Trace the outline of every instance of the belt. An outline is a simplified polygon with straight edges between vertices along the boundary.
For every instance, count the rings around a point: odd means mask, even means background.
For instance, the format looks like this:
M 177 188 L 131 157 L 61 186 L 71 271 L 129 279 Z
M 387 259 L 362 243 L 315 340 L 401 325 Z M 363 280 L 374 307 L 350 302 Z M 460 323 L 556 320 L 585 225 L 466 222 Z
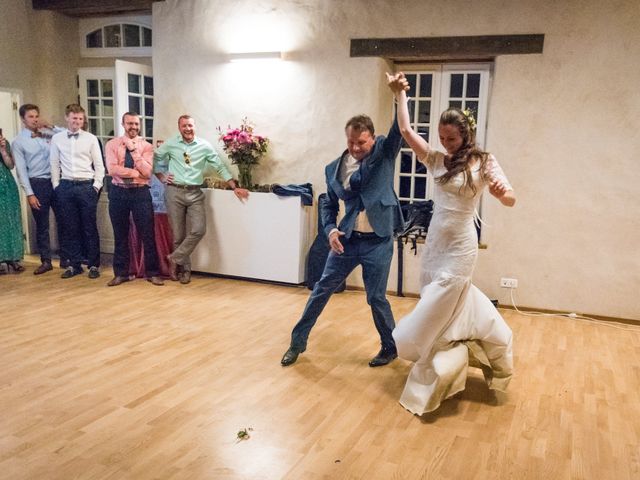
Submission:
M 201 185 L 190 185 L 180 184 L 171 183 L 167 185 L 180 189 L 189 190 L 197 190 L 201 189 Z
M 149 186 L 145 184 L 133 184 L 135 183 L 129 184 L 120 184 L 112 183 L 112 186 L 119 188 L 126 189 L 131 189 L 147 187 L 148 188 Z
M 61 182 L 65 182 L 73 184 L 91 184 L 95 183 L 93 179 L 61 179 Z
M 352 238 L 361 239 L 366 239 L 381 238 L 374 232 L 366 232 L 352 231 Z

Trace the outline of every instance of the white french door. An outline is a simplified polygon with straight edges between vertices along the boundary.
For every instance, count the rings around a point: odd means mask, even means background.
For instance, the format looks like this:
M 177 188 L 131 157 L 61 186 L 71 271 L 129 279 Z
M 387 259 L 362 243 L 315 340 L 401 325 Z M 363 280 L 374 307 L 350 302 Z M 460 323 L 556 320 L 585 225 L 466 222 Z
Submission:
M 141 135 L 151 142 L 153 137 L 153 79 L 151 66 L 116 60 L 113 68 L 83 68 L 78 70 L 80 103 L 87 112 L 87 131 L 97 136 L 103 148 L 109 140 L 124 133 L 121 123 L 122 115 L 127 112 L 135 112 L 141 115 Z M 112 228 L 108 213 L 108 197 L 103 193 L 98 203 L 97 218 L 102 252 L 113 253 L 114 243 Z M 105 178 L 105 191 L 109 189 L 110 177 Z
M 414 66 L 397 66 L 395 70 L 404 72 L 410 84 L 408 107 L 412 126 L 416 132 L 428 141 L 433 148 L 445 152 L 439 141 L 437 126 L 441 112 L 451 107 L 471 110 L 476 118 L 477 128 L 476 140 L 480 148 L 484 148 L 490 74 L 490 64 L 448 64 L 444 65 L 428 65 L 418 68 Z M 426 167 L 418 161 L 415 154 L 403 140 L 396 169 L 396 190 L 402 205 L 431 198 L 433 190 L 433 179 L 427 176 Z
M 79 84 L 79 91 L 80 103 L 86 111 L 87 119 L 87 123 L 86 130 L 98 137 L 104 147 L 107 141 L 116 136 L 116 126 L 114 104 L 115 97 L 114 88 L 115 81 L 113 68 L 83 68 L 78 70 Z
M 119 125 L 118 130 L 120 135 L 124 133 L 121 124 L 120 120 L 125 112 L 134 112 L 139 114 L 141 118 L 141 129 L 140 136 L 145 137 L 148 142 L 153 143 L 154 92 L 152 67 L 145 65 L 119 60 L 115 60 L 116 109 L 116 116 Z

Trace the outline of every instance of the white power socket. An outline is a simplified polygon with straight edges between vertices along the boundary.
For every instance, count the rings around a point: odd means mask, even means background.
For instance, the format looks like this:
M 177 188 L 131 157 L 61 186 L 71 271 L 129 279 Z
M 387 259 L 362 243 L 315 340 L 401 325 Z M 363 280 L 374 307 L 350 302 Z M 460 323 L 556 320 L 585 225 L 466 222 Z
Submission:
M 518 285 L 518 280 L 513 278 L 507 278 L 503 277 L 500 281 L 500 287 L 505 288 L 509 288 L 516 289 Z

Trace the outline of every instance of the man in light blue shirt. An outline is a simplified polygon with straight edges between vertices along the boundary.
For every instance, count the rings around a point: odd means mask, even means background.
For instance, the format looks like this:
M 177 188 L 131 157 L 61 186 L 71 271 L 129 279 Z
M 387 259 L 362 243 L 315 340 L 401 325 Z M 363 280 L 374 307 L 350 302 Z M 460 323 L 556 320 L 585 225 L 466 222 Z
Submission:
M 12 151 L 20 183 L 24 191 L 33 215 L 36 227 L 36 242 L 41 260 L 41 265 L 35 269 L 34 274 L 38 275 L 52 270 L 49 228 L 49 220 L 53 199 L 53 190 L 51 181 L 50 150 L 50 141 L 53 134 L 63 130 L 49 125 L 40 119 L 39 106 L 32 104 L 25 104 L 18 109 L 24 127 L 12 144 Z
M 154 173 L 167 187 L 165 191 L 165 201 L 173 235 L 173 253 L 167 256 L 170 266 L 170 279 L 186 284 L 191 280 L 191 268 L 190 255 L 206 232 L 206 215 L 204 203 L 204 193 L 200 190 L 204 180 L 203 175 L 205 168 L 210 167 L 214 168 L 233 190 L 238 199 L 246 199 L 250 193 L 246 189 L 238 188 L 229 171 L 209 142 L 201 138 L 195 136 L 195 120 L 189 115 L 181 115 L 178 120 L 179 135 L 168 140 L 157 149 L 154 155 Z M 190 230 L 186 231 L 187 217 L 190 223 Z

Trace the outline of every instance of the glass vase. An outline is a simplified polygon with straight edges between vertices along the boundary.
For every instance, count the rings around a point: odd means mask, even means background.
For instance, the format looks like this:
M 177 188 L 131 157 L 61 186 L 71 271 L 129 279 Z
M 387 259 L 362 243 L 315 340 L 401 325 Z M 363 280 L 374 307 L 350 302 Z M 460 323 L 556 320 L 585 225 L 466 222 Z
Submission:
M 252 171 L 253 165 L 249 164 L 238 164 L 239 175 L 238 180 L 240 188 L 249 189 L 253 186 L 252 179 Z

